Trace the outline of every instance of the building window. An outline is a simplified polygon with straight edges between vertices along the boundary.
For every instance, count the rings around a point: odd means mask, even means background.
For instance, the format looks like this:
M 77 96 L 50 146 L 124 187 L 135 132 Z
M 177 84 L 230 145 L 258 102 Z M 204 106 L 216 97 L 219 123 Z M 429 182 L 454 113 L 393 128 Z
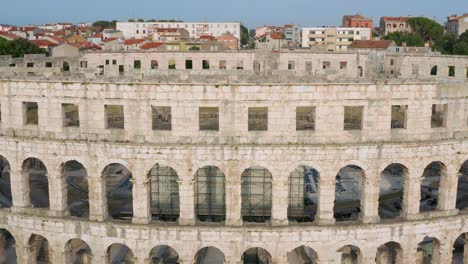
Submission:
M 435 76 L 437 75 L 437 70 L 438 72 L 437 65 L 436 65 L 432 67 L 430 73 L 430 75 Z
M 394 64 L 394 59 L 390 59 L 390 65 L 393 66 Z
M 266 107 L 249 107 L 248 110 L 248 131 L 267 131 L 268 129 L 268 108 Z
M 225 70 L 226 68 L 227 70 L 227 64 L 226 60 L 220 60 L 219 63 L 219 69 Z
M 446 120 L 448 104 L 433 104 L 432 107 L 431 124 L 431 128 L 446 127 Z
M 105 60 L 105 64 L 108 65 L 109 65 L 110 61 L 111 60 Z
M 186 59 L 185 62 L 185 69 L 192 69 L 193 67 L 193 61 L 190 59 Z
M 45 65 L 46 68 L 52 68 L 52 62 L 46 62 Z
M 114 65 L 117 65 L 117 60 L 112 60 L 112 64 Z
M 322 69 L 326 70 L 330 69 L 331 63 L 328 61 L 324 61 L 322 64 Z
M 451 77 L 455 77 L 455 66 L 448 66 L 448 76 Z
M 158 61 L 156 60 L 151 60 L 151 69 L 158 69 Z
M 62 110 L 63 126 L 66 127 L 79 127 L 79 116 L 78 105 L 74 104 L 62 104 Z
M 408 106 L 406 105 L 392 105 L 391 112 L 391 129 L 406 129 L 407 111 Z
M 295 68 L 295 61 L 288 61 L 288 70 L 294 70 Z
M 468 77 L 468 68 L 467 66 L 465 70 L 466 74 L 465 73 L 466 77 L 467 79 Z
M 199 129 L 202 131 L 219 131 L 219 108 L 217 107 L 200 107 L 199 110 Z
M 107 129 L 124 129 L 124 107 L 121 105 L 105 105 L 106 128 Z
M 124 75 L 124 65 L 119 65 L 119 75 Z
M 24 124 L 27 125 L 38 125 L 38 103 L 36 102 L 23 102 L 23 116 Z
M 141 60 L 134 60 L 134 69 L 141 69 Z
M 165 106 L 151 106 L 152 112 L 152 129 L 155 130 L 170 130 L 172 129 L 171 120 L 171 107 Z
M 362 130 L 363 116 L 363 111 L 364 107 L 362 106 L 345 106 L 344 109 L 344 130 Z
M 88 66 L 88 62 L 86 61 L 80 61 L 80 68 L 87 68 Z
M 34 67 L 34 63 L 30 62 L 27 63 L 27 68 L 33 68 Z
M 296 129 L 297 131 L 310 130 L 315 130 L 315 107 L 297 107 L 296 110 Z
M 168 69 L 176 69 L 176 63 L 175 59 L 170 59 L 168 62 Z
M 237 60 L 236 69 L 240 70 L 244 69 L 243 64 L 243 60 L 239 60 L 238 62 Z
M 210 65 L 209 60 L 202 60 L 202 69 L 210 69 Z
M 347 68 L 347 62 L 345 61 L 341 61 L 340 64 L 340 69 L 342 69 L 342 70 Z

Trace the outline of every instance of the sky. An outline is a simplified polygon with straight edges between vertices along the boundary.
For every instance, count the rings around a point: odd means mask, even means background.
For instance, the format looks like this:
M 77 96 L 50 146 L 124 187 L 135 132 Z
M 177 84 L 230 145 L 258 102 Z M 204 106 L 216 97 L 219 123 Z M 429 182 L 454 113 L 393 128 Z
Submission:
M 294 23 L 304 26 L 336 26 L 341 24 L 342 15 L 360 13 L 373 18 L 376 26 L 381 16 L 425 16 L 443 23 L 448 15 L 468 13 L 468 0 L 322 0 L 182 0 L 79 0 L 75 1 L 63 0 L 21 0 L 11 1 L 3 0 L 0 10 L 0 24 L 26 25 L 59 22 L 93 22 L 97 20 L 111 20 L 126 21 L 131 18 L 156 19 L 175 19 L 194 22 L 203 21 L 240 21 L 250 28 L 269 24 L 280 25 L 287 23 Z

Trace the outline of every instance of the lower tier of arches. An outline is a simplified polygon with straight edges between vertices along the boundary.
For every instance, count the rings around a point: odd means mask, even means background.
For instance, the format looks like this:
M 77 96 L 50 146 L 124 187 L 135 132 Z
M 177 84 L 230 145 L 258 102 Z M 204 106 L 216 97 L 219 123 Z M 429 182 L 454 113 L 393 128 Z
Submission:
M 129 224 L 119 221 L 97 222 L 72 219 L 35 216 L 0 210 L 0 259 L 8 259 L 12 263 L 133 263 L 137 264 L 166 263 L 197 264 L 214 262 L 219 263 L 265 263 L 280 264 L 313 263 L 322 264 L 351 263 L 364 264 L 377 263 L 381 264 L 392 263 L 400 264 L 407 263 L 466 263 L 468 254 L 468 235 L 467 214 L 423 220 L 397 222 L 389 224 L 360 224 L 341 226 L 308 226 L 298 225 L 286 227 L 274 227 L 254 224 L 242 227 L 211 226 L 201 225 L 193 226 L 167 225 L 159 224 L 143 225 Z

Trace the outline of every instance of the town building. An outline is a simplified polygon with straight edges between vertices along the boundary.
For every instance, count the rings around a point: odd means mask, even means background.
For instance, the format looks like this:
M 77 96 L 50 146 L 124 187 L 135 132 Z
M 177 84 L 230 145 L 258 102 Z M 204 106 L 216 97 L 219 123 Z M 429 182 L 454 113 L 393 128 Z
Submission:
M 291 47 L 299 47 L 301 44 L 301 29 L 299 25 L 293 24 L 286 24 L 288 25 L 284 25 L 283 30 L 284 38 L 287 42 L 287 45 Z
M 342 25 L 343 27 L 360 28 L 369 28 L 371 31 L 371 36 L 372 38 L 373 22 L 372 18 L 363 16 L 364 15 L 357 14 L 355 15 L 347 15 L 343 16 L 343 20 Z
M 190 35 L 188 31 L 186 29 L 180 28 L 155 28 L 152 37 L 153 41 L 160 42 L 169 42 L 186 41 L 190 39 Z
M 371 40 L 371 28 L 355 28 L 333 27 L 317 27 L 315 28 L 302 28 L 302 47 L 307 48 L 319 46 L 324 46 L 327 51 L 337 51 L 346 50 L 349 45 L 355 40 Z
M 229 32 L 238 39 L 240 39 L 241 24 L 238 22 L 117 22 L 116 29 L 122 31 L 125 38 L 141 38 L 148 37 L 154 33 L 158 28 L 179 28 L 187 30 L 191 39 L 196 39 L 204 35 L 209 35 L 217 37 Z
M 227 46 L 230 50 L 234 51 L 238 50 L 239 44 L 239 39 L 238 39 L 230 34 L 230 32 L 228 32 L 226 33 L 221 35 L 216 38 L 216 41 Z
M 102 36 L 103 40 L 104 40 L 111 38 L 122 38 L 124 37 L 123 32 L 118 30 L 112 29 L 104 29 L 102 32 Z
M 452 34 L 456 36 L 457 37 L 459 36 L 468 30 L 468 12 L 464 14 L 459 16 L 455 15 L 450 15 L 452 16 L 447 17 L 446 28 L 447 32 Z
M 385 16 L 380 18 L 380 24 L 381 36 L 385 36 L 390 33 L 399 32 L 412 32 L 412 30 L 410 26 L 407 22 L 410 18 L 411 17 L 393 17 Z

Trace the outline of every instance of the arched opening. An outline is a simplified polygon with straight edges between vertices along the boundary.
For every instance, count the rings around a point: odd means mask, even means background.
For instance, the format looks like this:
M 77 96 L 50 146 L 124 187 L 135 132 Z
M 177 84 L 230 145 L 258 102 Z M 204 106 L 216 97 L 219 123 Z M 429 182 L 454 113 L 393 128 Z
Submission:
M 92 263 L 92 252 L 88 244 L 85 242 L 79 239 L 71 239 L 66 243 L 65 248 L 66 263 L 75 264 L 85 264 Z
M 468 160 L 464 162 L 459 171 L 458 178 L 457 197 L 456 204 L 456 208 L 460 210 L 461 210 L 468 207 Z
M 49 191 L 47 170 L 43 162 L 38 159 L 34 158 L 28 158 L 23 162 L 22 171 L 23 175 L 27 177 L 29 185 L 29 197 L 31 206 L 35 208 L 49 208 Z
M 347 245 L 345 246 L 344 246 L 338 250 L 336 256 L 335 263 L 348 264 L 361 264 L 362 260 L 361 254 L 359 248 L 353 245 Z
M 402 254 L 402 249 L 399 243 L 393 242 L 388 242 L 378 248 L 377 253 L 376 260 L 376 264 L 398 264 L 403 263 Z
M 157 264 L 178 264 L 179 262 L 179 256 L 177 252 L 171 247 L 166 245 L 155 246 L 151 251 L 150 256 L 150 263 Z
M 272 259 L 270 253 L 266 250 L 262 248 L 258 247 L 254 247 L 256 248 L 251 248 L 245 251 L 241 259 L 244 264 L 268 264 L 272 263 Z
M 468 233 L 465 233 L 461 235 L 455 240 L 453 247 L 452 256 L 452 264 L 462 264 L 468 262 L 468 256 L 466 259 L 464 254 L 468 254 L 468 242 L 467 244 L 468 237 Z
M 288 212 L 288 219 L 293 221 L 302 222 L 310 222 L 314 220 L 316 214 L 318 202 L 319 174 L 317 170 L 310 166 L 300 166 L 290 173 L 289 183 Z
M 433 162 L 425 168 L 422 176 L 421 187 L 420 212 L 432 211 L 436 209 L 438 204 L 438 200 L 439 188 L 441 176 L 446 175 L 446 168 L 444 164 L 440 162 Z
M 225 262 L 225 257 L 223 252 L 217 248 L 215 247 L 204 247 L 198 251 L 195 257 L 195 264 L 221 264 Z
M 418 244 L 417 251 L 417 263 L 432 264 L 439 264 L 440 248 L 440 244 L 438 240 L 434 238 L 430 237 L 425 237 L 423 241 Z
M 123 165 L 117 163 L 113 163 L 105 167 L 103 171 L 103 179 L 105 179 L 106 185 L 106 192 L 108 212 L 111 217 L 115 219 L 127 220 L 131 220 L 133 216 L 133 201 L 132 190 L 133 186 L 132 181 L 132 175 L 130 171 Z
M 225 175 L 220 169 L 214 166 L 205 166 L 205 167 L 198 169 L 195 175 L 195 209 L 197 217 L 200 221 L 213 222 L 221 222 L 225 220 L 226 213 L 225 208 Z
M 287 258 L 289 264 L 313 264 L 317 263 L 318 259 L 317 254 L 312 248 L 305 246 L 301 246 L 296 248 L 292 251 L 288 253 Z
M 47 239 L 40 235 L 33 234 L 30 238 L 28 243 L 29 253 L 29 262 L 27 263 L 50 263 L 49 248 L 49 244 L 47 240 Z
M 67 203 L 70 214 L 72 216 L 87 218 L 89 217 L 89 193 L 87 176 L 87 172 L 83 165 L 77 161 L 73 160 L 74 161 L 68 161 L 62 165 L 62 177 L 65 178 L 67 185 Z
M 361 210 L 361 192 L 365 173 L 360 167 L 353 165 L 348 165 L 340 170 L 336 176 L 335 195 L 334 216 L 337 221 L 354 221 L 358 219 L 359 214 Z
M 0 156 L 0 208 L 9 208 L 13 205 L 11 188 L 10 173 L 10 165 L 8 161 L 2 156 Z
M 132 252 L 126 245 L 118 243 L 116 243 L 108 247 L 106 255 L 107 263 L 110 264 L 118 264 L 122 263 L 129 264 L 133 264 L 134 262 L 134 256 Z
M 272 174 L 266 169 L 259 166 L 255 166 L 245 170 L 241 176 L 242 181 L 241 188 L 242 199 L 241 210 L 243 221 L 248 222 L 264 222 L 269 220 L 271 216 L 272 198 Z
M 16 242 L 14 238 L 10 232 L 4 229 L 0 229 L 0 263 L 11 264 L 17 263 L 17 259 L 15 246 Z
M 151 203 L 151 214 L 153 220 L 172 221 L 177 221 L 179 214 L 179 196 L 178 175 L 173 168 L 157 164 L 149 171 L 149 178 L 151 183 L 150 187 Z
M 378 208 L 380 219 L 386 219 L 399 217 L 402 210 L 403 197 L 404 187 L 404 180 L 408 172 L 406 167 L 400 164 L 391 164 L 384 169 L 381 174 L 380 186 L 379 201 L 379 208 Z

